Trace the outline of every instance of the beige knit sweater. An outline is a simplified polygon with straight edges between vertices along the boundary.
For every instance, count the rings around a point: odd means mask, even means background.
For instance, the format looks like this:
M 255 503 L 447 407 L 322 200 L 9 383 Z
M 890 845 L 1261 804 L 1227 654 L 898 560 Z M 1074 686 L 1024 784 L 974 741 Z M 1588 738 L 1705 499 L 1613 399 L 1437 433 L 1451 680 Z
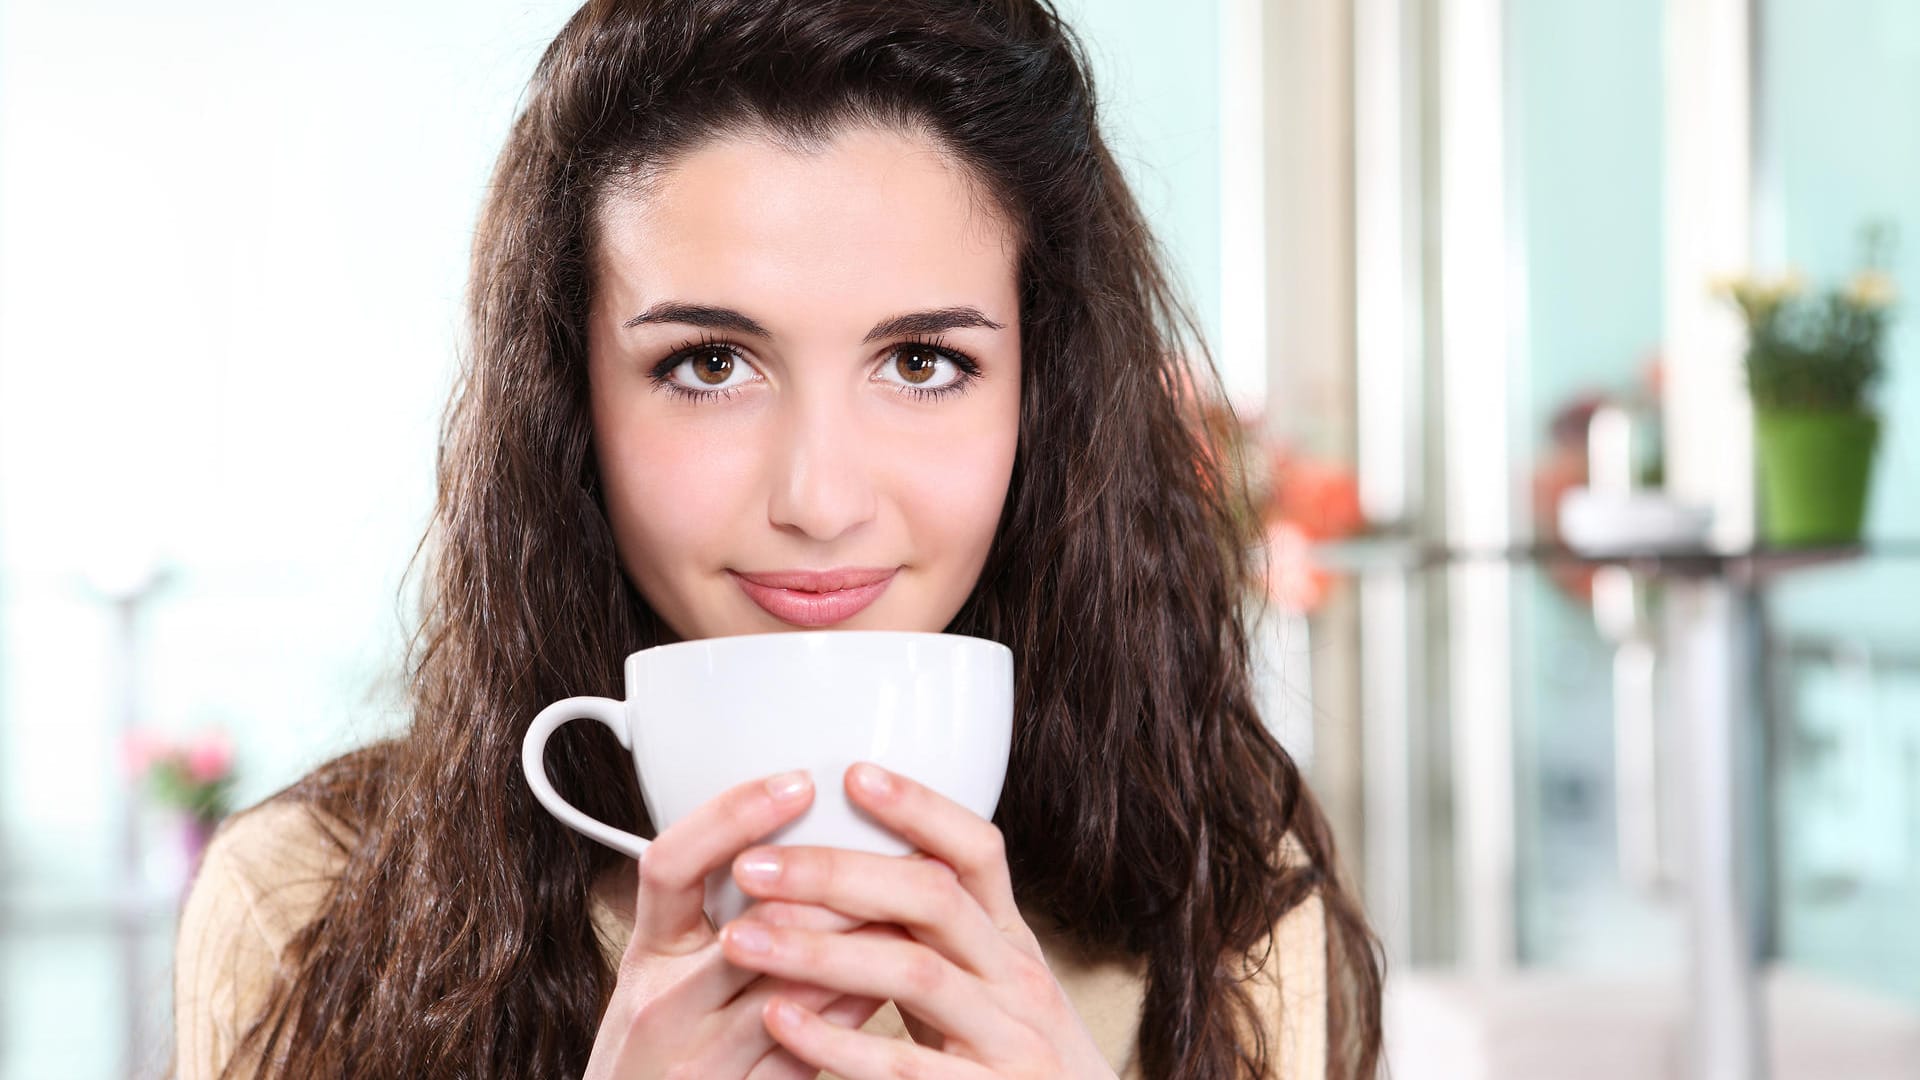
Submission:
M 265 988 L 291 937 L 311 919 L 340 868 L 340 854 L 305 807 L 271 802 L 232 819 L 213 840 L 183 913 L 176 948 L 175 993 L 176 1065 L 180 1080 L 211 1080 L 235 1053 L 238 1037 L 263 1003 Z M 1326 961 L 1324 912 L 1316 896 L 1282 918 L 1265 967 L 1252 988 L 1269 1023 L 1268 1046 L 1277 1049 L 1277 1076 L 1283 1080 L 1322 1080 L 1325 1074 Z M 1117 1073 L 1128 1080 L 1140 1077 L 1135 1057 L 1144 985 L 1141 961 L 1086 956 L 1029 914 L 1049 966 Z M 610 960 L 618 961 L 632 926 L 607 905 L 596 901 L 590 913 Z M 908 1039 L 909 1035 L 890 1001 L 863 1027 L 867 1032 Z

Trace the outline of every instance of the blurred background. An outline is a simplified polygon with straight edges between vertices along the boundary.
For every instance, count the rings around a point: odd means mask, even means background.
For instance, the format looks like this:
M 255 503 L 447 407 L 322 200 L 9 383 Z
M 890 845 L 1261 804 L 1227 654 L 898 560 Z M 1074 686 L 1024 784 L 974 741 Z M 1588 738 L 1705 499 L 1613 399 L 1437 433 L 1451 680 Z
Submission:
M 1920 388 L 1920 181 L 1920 3 L 1866 0 L 1062 0 L 1093 55 L 1110 133 L 1198 311 L 1231 399 L 1209 418 L 1236 441 L 1268 535 L 1270 612 L 1260 626 L 1269 722 L 1309 768 L 1390 958 L 1389 1058 L 1396 1077 L 1920 1077 Z M 455 372 L 467 247 L 487 172 L 536 57 L 575 5 L 517 0 L 345 0 L 322 6 L 216 0 L 0 0 L 0 1078 L 151 1076 L 167 1062 L 171 933 L 185 876 L 209 822 L 403 721 L 399 664 L 414 598 L 404 576 L 431 508 L 437 421 Z

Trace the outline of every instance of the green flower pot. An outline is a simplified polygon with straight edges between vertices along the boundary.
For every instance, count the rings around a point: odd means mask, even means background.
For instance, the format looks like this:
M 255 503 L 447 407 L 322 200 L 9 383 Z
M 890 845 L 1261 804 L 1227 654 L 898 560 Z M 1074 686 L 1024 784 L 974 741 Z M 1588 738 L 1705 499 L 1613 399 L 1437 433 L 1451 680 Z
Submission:
M 1756 451 L 1761 479 L 1763 539 L 1769 544 L 1780 547 L 1854 543 L 1860 540 L 1879 429 L 1878 418 L 1870 414 L 1814 411 L 1772 410 L 1756 413 Z

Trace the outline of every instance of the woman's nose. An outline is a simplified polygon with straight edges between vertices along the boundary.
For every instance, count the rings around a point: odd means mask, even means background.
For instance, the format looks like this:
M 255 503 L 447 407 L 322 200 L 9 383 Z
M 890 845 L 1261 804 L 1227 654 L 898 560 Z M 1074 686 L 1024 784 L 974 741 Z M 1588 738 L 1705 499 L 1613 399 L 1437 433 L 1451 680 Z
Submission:
M 873 472 L 879 448 L 867 447 L 863 428 L 850 402 L 823 400 L 819 397 L 795 402 L 771 455 L 769 523 L 820 542 L 835 541 L 873 518 L 877 503 Z

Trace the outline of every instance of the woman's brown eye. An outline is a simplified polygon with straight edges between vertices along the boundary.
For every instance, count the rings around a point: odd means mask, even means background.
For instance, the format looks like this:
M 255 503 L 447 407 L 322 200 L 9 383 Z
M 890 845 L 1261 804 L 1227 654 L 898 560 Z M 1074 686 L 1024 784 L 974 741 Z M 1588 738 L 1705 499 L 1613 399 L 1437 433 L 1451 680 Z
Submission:
M 726 352 L 716 350 L 691 358 L 690 363 L 697 378 L 709 385 L 719 385 L 724 383 L 731 373 L 733 366 L 733 358 Z
M 895 367 L 906 381 L 916 385 L 923 384 L 933 377 L 940 357 L 928 351 L 910 349 L 901 351 Z

